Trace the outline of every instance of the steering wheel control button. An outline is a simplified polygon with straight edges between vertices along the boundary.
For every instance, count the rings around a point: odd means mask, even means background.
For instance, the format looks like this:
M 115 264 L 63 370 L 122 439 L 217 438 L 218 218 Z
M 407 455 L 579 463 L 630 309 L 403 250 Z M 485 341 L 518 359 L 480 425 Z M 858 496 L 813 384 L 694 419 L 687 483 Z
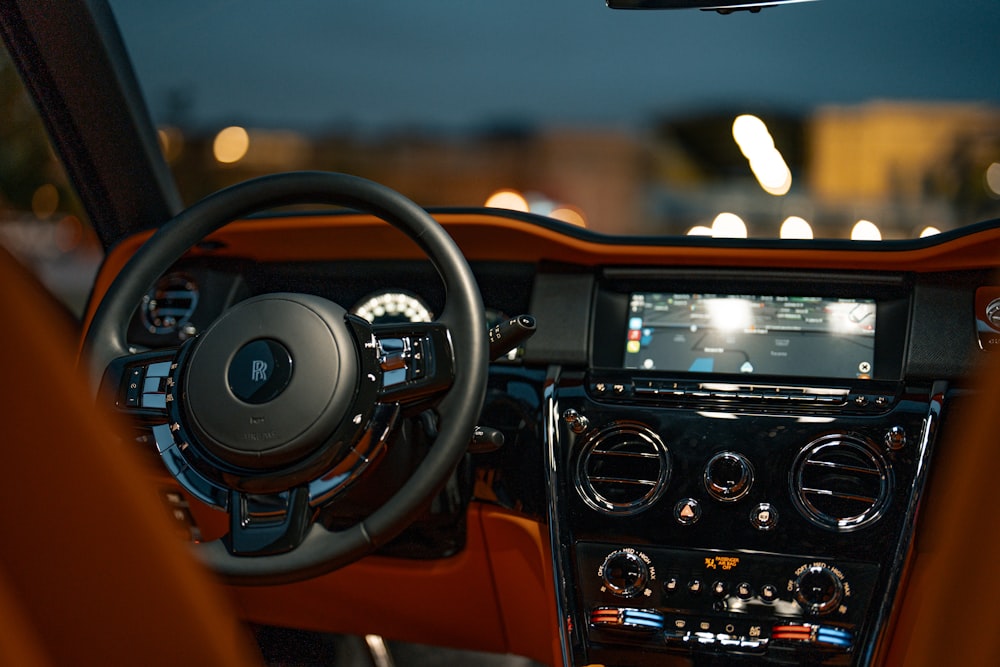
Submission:
M 125 405 L 128 407 L 137 407 L 140 402 L 140 396 L 142 391 L 143 373 L 141 367 L 137 367 L 130 370 L 125 380 Z
M 769 503 L 760 503 L 754 508 L 750 514 L 750 520 L 752 525 L 757 529 L 761 531 L 769 531 L 776 527 L 778 523 L 778 514 L 776 509 Z
M 684 498 L 676 503 L 673 510 L 674 516 L 677 522 L 683 525 L 693 525 L 701 518 L 702 510 L 700 503 L 696 500 L 692 498 Z
M 283 392 L 291 380 L 293 362 L 288 350 L 279 341 L 268 339 L 258 339 L 245 345 L 237 352 L 229 366 L 227 376 L 230 389 L 236 397 L 247 403 L 256 405 L 270 402 Z
M 147 368 L 145 373 L 146 377 L 166 377 L 170 374 L 172 363 L 171 361 L 163 361 L 159 362 L 151 363 Z
M 123 377 L 122 397 L 124 406 L 128 408 L 139 408 L 164 411 L 168 408 L 168 404 L 172 399 L 169 393 L 173 381 L 170 375 L 173 364 L 172 360 L 162 361 L 162 354 L 155 360 L 145 364 L 132 366 Z
M 716 499 L 725 502 L 733 502 L 740 499 L 748 493 L 753 483 L 753 469 L 748 459 L 741 454 L 730 451 L 725 451 L 714 455 L 706 465 L 703 476 L 705 488 Z

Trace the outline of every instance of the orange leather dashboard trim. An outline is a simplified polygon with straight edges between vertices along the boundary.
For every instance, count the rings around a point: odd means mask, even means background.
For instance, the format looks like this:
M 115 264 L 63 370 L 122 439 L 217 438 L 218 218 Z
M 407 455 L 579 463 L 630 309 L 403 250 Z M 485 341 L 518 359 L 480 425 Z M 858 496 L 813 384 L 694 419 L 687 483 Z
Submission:
M 455 239 L 470 261 L 566 262 L 586 266 L 642 264 L 675 266 L 742 267 L 925 272 L 994 268 L 1000 265 L 1000 228 L 988 229 L 969 235 L 907 249 L 879 248 L 877 244 L 859 243 L 857 249 L 780 247 L 780 241 L 769 247 L 721 247 L 709 240 L 697 245 L 686 239 L 683 245 L 606 244 L 570 236 L 517 219 L 477 213 L 447 213 L 434 215 Z M 260 261 L 287 261 L 407 259 L 424 258 L 418 246 L 400 232 L 372 216 L 360 214 L 339 215 L 321 214 L 260 218 L 229 225 L 208 238 L 213 242 L 191 252 L 195 255 L 239 256 Z M 111 279 L 147 237 L 148 233 L 127 238 L 111 251 L 95 288 L 97 296 L 103 293 Z

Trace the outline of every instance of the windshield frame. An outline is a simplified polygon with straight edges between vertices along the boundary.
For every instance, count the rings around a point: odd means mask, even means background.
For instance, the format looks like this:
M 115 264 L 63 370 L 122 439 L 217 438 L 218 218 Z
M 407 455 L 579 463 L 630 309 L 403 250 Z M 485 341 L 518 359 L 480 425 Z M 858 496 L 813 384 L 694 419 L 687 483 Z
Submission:
M 53 146 L 105 251 L 126 236 L 161 224 L 183 209 L 179 191 L 158 143 L 156 131 L 113 14 L 107 0 L 61 0 L 58 12 L 31 0 L 0 0 L 0 35 L 43 120 Z

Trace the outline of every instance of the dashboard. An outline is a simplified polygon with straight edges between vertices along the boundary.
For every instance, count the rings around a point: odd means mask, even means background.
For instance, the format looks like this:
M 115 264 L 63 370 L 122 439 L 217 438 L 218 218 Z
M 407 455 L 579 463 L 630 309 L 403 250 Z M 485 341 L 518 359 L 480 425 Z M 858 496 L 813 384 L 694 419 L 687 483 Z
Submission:
M 493 363 L 481 425 L 503 433 L 503 448 L 473 454 L 455 479 L 460 492 L 381 551 L 387 558 L 430 560 L 451 558 L 473 540 L 463 519 L 470 507 L 492 506 L 541 526 L 548 536 L 551 579 L 544 582 L 557 614 L 548 621 L 566 664 L 710 664 L 721 659 L 752 663 L 868 664 L 882 656 L 913 549 L 920 507 L 942 430 L 953 405 L 963 402 L 969 379 L 992 347 L 1000 345 L 1000 288 L 994 274 L 1000 226 L 983 226 L 974 242 L 964 236 L 884 245 L 791 246 L 762 242 L 740 246 L 607 238 L 513 212 L 438 212 L 470 262 L 485 303 L 484 325 L 525 312 L 537 319 L 537 334 Z M 349 214 L 258 219 L 229 226 L 187 255 L 150 292 L 131 320 L 129 342 L 143 348 L 173 347 L 206 329 L 228 306 L 263 292 L 306 292 L 333 300 L 366 319 L 426 321 L 439 312 L 445 295 L 435 272 L 409 243 L 366 216 Z M 141 238 L 118 247 L 109 261 L 124 261 Z M 547 662 L 546 646 L 520 651 Z

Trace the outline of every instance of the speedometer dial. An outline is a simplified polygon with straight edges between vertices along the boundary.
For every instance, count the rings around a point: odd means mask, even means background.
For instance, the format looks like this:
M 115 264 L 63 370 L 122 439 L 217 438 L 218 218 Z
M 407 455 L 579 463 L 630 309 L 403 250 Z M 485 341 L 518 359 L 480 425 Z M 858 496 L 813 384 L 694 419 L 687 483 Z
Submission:
M 433 315 L 425 304 L 417 295 L 404 291 L 397 290 L 377 292 L 372 294 L 363 299 L 351 309 L 352 313 L 374 324 L 398 323 L 403 322 L 429 322 L 433 319 Z

